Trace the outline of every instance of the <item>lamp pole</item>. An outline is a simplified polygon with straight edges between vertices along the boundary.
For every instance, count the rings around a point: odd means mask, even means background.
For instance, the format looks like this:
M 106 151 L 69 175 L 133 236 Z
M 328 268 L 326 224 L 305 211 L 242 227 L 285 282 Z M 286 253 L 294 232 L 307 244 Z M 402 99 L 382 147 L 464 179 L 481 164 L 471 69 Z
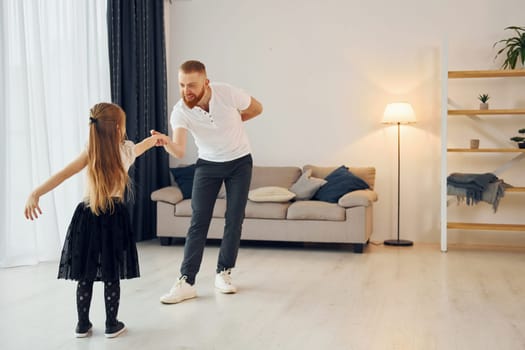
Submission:
M 384 243 L 385 245 L 394 246 L 412 246 L 413 242 L 409 240 L 401 240 L 400 237 L 400 124 L 401 124 L 398 120 L 397 125 L 397 164 L 398 162 L 397 171 L 397 239 L 385 240 Z

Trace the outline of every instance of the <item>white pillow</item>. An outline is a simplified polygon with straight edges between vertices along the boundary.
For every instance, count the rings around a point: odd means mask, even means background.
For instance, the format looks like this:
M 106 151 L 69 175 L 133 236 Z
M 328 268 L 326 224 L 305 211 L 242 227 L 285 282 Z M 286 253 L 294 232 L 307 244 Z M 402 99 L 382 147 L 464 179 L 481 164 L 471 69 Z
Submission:
M 286 189 L 287 188 L 272 186 L 268 186 L 266 187 L 262 187 L 249 191 L 248 197 L 250 201 L 257 202 L 287 202 L 294 198 L 295 194 Z

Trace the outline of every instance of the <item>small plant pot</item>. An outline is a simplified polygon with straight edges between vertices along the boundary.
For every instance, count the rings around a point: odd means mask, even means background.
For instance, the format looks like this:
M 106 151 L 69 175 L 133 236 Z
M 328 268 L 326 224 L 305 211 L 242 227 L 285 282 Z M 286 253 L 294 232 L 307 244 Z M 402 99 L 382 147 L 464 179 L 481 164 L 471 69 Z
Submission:
M 488 110 L 489 108 L 489 104 L 487 103 L 480 103 L 480 107 L 479 105 L 480 110 Z
M 520 142 L 519 144 L 518 142 L 518 147 L 521 149 L 525 149 L 525 142 Z
M 470 142 L 470 148 L 473 149 L 478 149 L 479 147 L 480 140 L 478 139 L 471 139 Z

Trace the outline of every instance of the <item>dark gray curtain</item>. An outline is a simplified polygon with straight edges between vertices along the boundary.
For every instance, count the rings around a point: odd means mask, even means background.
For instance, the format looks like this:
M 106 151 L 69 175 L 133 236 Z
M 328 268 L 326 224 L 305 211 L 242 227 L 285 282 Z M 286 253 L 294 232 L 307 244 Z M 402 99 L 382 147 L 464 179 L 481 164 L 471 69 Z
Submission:
M 164 22 L 164 0 L 108 0 L 108 26 L 112 100 L 123 108 L 127 117 L 127 137 L 137 143 L 149 135 L 149 130 L 154 129 L 167 134 L 168 130 L 167 109 L 167 93 Z M 137 241 L 156 238 L 156 205 L 150 199 L 151 192 L 169 184 L 169 162 L 167 153 L 161 148 L 153 148 L 137 159 L 134 166 L 130 170 L 130 176 L 133 182 L 133 194 L 128 205 Z

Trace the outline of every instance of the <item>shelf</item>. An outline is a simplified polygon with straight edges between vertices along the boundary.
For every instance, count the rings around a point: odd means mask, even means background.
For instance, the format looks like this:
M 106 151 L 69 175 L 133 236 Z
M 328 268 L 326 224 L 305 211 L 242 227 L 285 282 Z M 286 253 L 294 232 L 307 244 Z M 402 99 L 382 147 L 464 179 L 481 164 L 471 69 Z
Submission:
M 491 121 L 511 121 L 517 123 L 523 121 L 522 117 L 525 116 L 525 105 L 514 109 L 514 104 L 491 109 L 469 109 L 462 106 L 454 106 L 449 97 L 449 86 L 452 79 L 489 78 L 502 78 L 525 77 L 525 69 L 509 70 L 471 70 L 449 71 L 447 67 L 447 53 L 446 45 L 442 55 L 441 88 L 441 153 L 445 155 L 441 159 L 441 204 L 440 208 L 441 218 L 441 252 L 447 252 L 447 230 L 451 229 L 468 230 L 511 231 L 525 232 L 525 223 L 509 224 L 454 222 L 447 222 L 448 210 L 447 178 L 450 170 L 448 162 L 452 157 L 449 153 L 463 153 L 465 159 L 472 158 L 473 154 L 485 153 L 484 159 L 488 156 L 491 160 L 496 157 L 504 158 L 504 164 L 494 171 L 498 175 L 515 165 L 525 157 L 525 149 L 519 149 L 515 143 L 502 143 L 499 147 L 496 145 L 478 149 L 450 147 L 450 143 L 448 125 L 451 121 L 449 117 L 460 116 L 466 117 L 476 123 L 483 123 L 487 121 L 487 117 L 492 118 Z M 525 194 L 525 186 L 505 188 L 505 193 L 511 196 L 520 196 Z M 489 133 L 486 129 L 492 127 L 487 124 L 482 125 L 476 124 L 475 128 L 480 128 L 484 135 Z M 519 90 L 514 87 L 515 95 L 519 97 Z M 524 79 L 514 82 L 520 84 L 525 81 Z M 455 166 L 461 168 L 461 165 L 455 164 Z M 512 157 L 510 161 L 505 160 Z
M 505 188 L 505 193 L 525 193 L 525 187 L 507 187 L 509 188 Z M 456 195 L 452 195 L 446 194 L 449 196 L 454 196 Z
M 486 78 L 509 77 L 525 77 L 525 70 L 521 69 L 522 70 L 483 70 L 461 71 L 448 71 L 448 78 L 452 79 L 459 78 Z
M 512 192 L 521 193 L 525 193 L 525 187 L 508 187 L 510 188 L 505 188 L 505 192 Z
M 525 117 L 525 109 L 489 109 L 487 110 L 448 110 L 448 114 L 451 115 L 524 115 Z
M 447 224 L 447 228 L 452 229 L 478 230 L 504 231 L 525 231 L 525 225 L 519 224 L 496 224 L 474 223 L 450 222 Z
M 478 149 L 462 148 L 449 148 L 448 147 L 447 152 L 460 152 L 481 153 L 485 153 L 489 152 L 496 153 L 525 153 L 525 149 L 519 148 L 482 148 Z

